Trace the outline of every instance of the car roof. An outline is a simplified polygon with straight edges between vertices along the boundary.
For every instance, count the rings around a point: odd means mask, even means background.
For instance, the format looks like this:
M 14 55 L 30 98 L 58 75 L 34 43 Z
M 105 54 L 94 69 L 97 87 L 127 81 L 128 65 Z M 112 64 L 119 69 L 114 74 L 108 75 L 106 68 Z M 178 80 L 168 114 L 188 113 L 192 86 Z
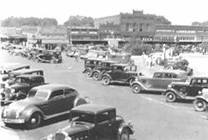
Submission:
M 101 62 L 112 63 L 116 63 L 116 61 L 108 60 L 101 60 Z
M 24 73 L 31 72 L 40 71 L 44 71 L 41 69 L 22 69 L 18 70 L 11 73 Z
M 0 66 L 1 68 L 9 71 L 10 70 L 21 68 L 28 67 L 31 65 L 26 64 L 12 63 L 6 63 L 4 64 L 3 64 Z
M 127 66 L 131 66 L 127 64 L 117 63 L 118 64 L 113 64 L 113 66 L 120 66 L 124 67 Z
M 100 58 L 88 58 L 85 60 L 96 61 L 101 61 L 105 59 Z
M 91 104 L 83 104 L 85 105 L 81 105 L 76 107 L 72 109 L 72 111 L 81 112 L 85 112 L 91 114 L 98 114 L 98 113 L 110 110 L 115 110 L 115 107 L 105 105 Z
M 194 76 L 190 79 L 196 78 L 194 79 L 208 79 L 208 77 L 204 76 Z
M 42 77 L 44 76 L 33 74 L 25 74 L 17 76 L 17 78 L 29 78 L 38 77 Z
M 74 89 L 72 88 L 68 85 L 62 84 L 45 84 L 47 85 L 43 85 L 35 87 L 32 89 L 42 90 L 46 90 L 51 91 L 60 89 L 67 88 Z
M 162 70 L 154 72 L 157 73 L 171 73 L 180 74 L 187 73 L 185 71 L 181 70 Z

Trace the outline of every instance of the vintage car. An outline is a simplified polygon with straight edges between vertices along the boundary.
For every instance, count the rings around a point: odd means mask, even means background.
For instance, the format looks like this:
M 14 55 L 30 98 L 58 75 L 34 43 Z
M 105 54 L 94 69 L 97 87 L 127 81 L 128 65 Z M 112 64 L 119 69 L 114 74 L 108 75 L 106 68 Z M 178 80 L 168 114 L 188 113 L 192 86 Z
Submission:
M 208 110 L 207 109 L 208 103 L 208 88 L 203 88 L 200 92 L 199 90 L 199 95 L 197 96 L 196 97 L 193 103 L 194 107 L 196 111 L 201 111 L 199 112 L 204 111 Z
M 140 93 L 142 91 L 162 92 L 161 93 L 165 92 L 169 84 L 176 81 L 186 81 L 187 77 L 187 76 L 186 72 L 179 70 L 162 70 L 160 71 L 154 72 L 153 77 L 148 77 L 142 76 L 138 77 L 135 81 L 132 82 L 131 87 L 133 93 Z
M 173 64 L 168 64 L 164 67 L 167 69 L 172 69 L 177 70 L 177 69 L 186 71 L 188 75 L 189 76 L 193 75 L 193 69 L 189 67 L 188 68 L 189 62 L 185 59 L 183 59 L 178 61 L 171 63 Z
M 123 64 L 113 64 L 112 66 L 112 70 L 111 70 L 104 72 L 101 78 L 104 85 L 108 85 L 112 83 L 126 83 L 131 84 L 139 75 L 139 73 L 137 73 L 137 66 L 133 65 Z
M 37 55 L 36 60 L 37 58 L 37 62 L 46 63 L 62 63 L 62 57 L 61 52 L 51 51 L 46 51 L 48 52 Z
M 200 91 L 204 88 L 208 88 L 208 77 L 192 77 L 191 79 L 186 81 L 187 82 L 172 82 L 168 87 L 164 94 L 167 102 L 173 102 L 177 100 L 178 99 L 194 100 L 197 95 L 198 97 Z
M 6 64 L 1 64 L 0 69 L 0 74 L 1 78 L 0 81 L 6 81 L 4 80 L 8 79 L 8 74 L 11 72 L 23 69 L 29 69 L 30 67 L 31 66 L 22 64 L 14 63 L 4 63 Z
M 98 62 L 98 65 L 92 70 L 92 74 L 91 74 L 94 80 L 101 80 L 101 78 L 104 72 L 111 70 L 112 70 L 112 65 L 116 63 L 115 61 L 106 60 L 102 60 L 102 62 L 101 60 L 99 64 Z
M 41 125 L 42 121 L 43 121 L 47 119 L 59 116 L 69 112 L 73 107 L 83 104 L 87 103 L 86 99 L 79 96 L 78 92 L 74 89 L 67 85 L 57 84 L 48 84 L 32 88 L 29 92 L 27 98 L 14 102 L 3 108 L 1 116 L 2 120 L 5 124 L 5 125 L 12 124 L 25 124 L 25 126 L 29 129 L 35 128 Z
M 70 113 L 69 125 L 66 127 L 57 131 L 55 134 L 51 134 L 46 137 L 45 137 L 40 140 L 129 140 L 131 135 L 134 133 L 133 127 L 131 123 L 126 123 L 122 117 L 117 115 L 116 114 L 116 110 L 114 107 L 103 105 L 88 104 L 86 105 L 81 105 L 72 109 Z
M 27 96 L 27 94 L 33 87 L 45 84 L 45 81 L 43 76 L 37 75 L 21 75 L 16 77 L 14 83 L 8 87 L 5 87 L 4 91 L 2 92 L 0 96 L 1 98 L 1 105 L 7 105 L 14 101 L 26 98 Z
M 22 75 L 28 74 L 39 75 L 44 76 L 44 71 L 40 69 L 23 69 L 19 70 L 13 71 L 8 74 L 8 77 L 4 78 L 4 81 L 8 80 L 9 83 L 12 84 L 17 76 Z
M 92 76 L 92 72 L 93 70 L 96 66 L 101 64 L 101 60 L 102 60 L 104 59 L 94 58 L 87 58 L 85 59 L 84 60 L 84 69 L 83 73 L 86 73 L 90 78 Z

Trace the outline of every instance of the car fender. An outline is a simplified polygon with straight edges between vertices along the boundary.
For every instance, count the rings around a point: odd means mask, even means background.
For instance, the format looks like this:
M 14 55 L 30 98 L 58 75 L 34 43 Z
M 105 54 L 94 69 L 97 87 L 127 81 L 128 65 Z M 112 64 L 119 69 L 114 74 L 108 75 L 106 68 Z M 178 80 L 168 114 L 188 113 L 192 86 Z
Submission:
M 89 70 L 90 72 L 92 69 L 88 67 L 86 67 L 83 72 L 84 73 L 85 73 Z
M 111 78 L 110 74 L 106 73 L 104 73 L 101 78 L 101 79 L 105 76 L 109 77 L 112 81 L 112 76 Z
M 133 134 L 134 132 L 132 124 L 131 126 L 128 124 L 123 124 L 119 127 L 118 132 L 118 134 L 121 135 L 123 130 L 127 129 L 129 132 L 129 134 Z
M 143 91 L 144 90 L 149 90 L 139 81 L 134 81 L 131 86 L 132 87 L 135 85 L 140 85 Z
M 42 115 L 42 116 L 44 120 L 45 116 L 43 112 L 37 107 L 33 106 L 27 108 L 26 109 L 23 113 L 22 116 L 23 114 L 25 121 L 28 121 L 33 113 L 38 112 Z
M 138 77 L 136 76 L 130 76 L 132 77 L 128 78 L 127 82 L 128 80 L 128 82 L 132 79 L 136 80 L 135 79 Z
M 178 91 L 172 88 L 167 89 L 165 92 L 165 96 L 167 92 L 172 92 L 178 97 L 183 98 L 185 98 L 183 97 L 187 95 L 182 94 Z
M 93 70 L 92 73 L 92 75 L 96 72 L 100 74 L 102 72 L 99 70 Z
M 197 99 L 200 100 L 198 99 L 203 100 L 207 102 L 208 102 L 208 99 L 203 96 L 198 96 L 194 99 L 197 100 Z

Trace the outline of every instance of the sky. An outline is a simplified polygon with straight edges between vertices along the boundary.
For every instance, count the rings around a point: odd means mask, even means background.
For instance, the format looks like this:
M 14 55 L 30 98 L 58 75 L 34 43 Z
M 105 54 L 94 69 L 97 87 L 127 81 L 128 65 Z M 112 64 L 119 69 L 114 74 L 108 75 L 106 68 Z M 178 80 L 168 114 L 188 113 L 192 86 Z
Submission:
M 154 14 L 166 17 L 174 25 L 191 25 L 192 22 L 197 21 L 201 22 L 208 21 L 208 0 L 119 0 L 60 0 L 0 0 L 0 21 L 8 17 L 14 16 L 15 17 L 39 17 L 41 18 L 46 17 L 55 18 L 58 20 L 59 24 L 63 24 L 70 16 L 78 15 L 85 16 L 90 16 L 94 18 L 104 17 L 107 16 L 116 15 L 120 13 L 127 13 L 125 12 L 131 13 L 133 9 L 136 10 L 143 10 L 144 13 L 149 14 Z

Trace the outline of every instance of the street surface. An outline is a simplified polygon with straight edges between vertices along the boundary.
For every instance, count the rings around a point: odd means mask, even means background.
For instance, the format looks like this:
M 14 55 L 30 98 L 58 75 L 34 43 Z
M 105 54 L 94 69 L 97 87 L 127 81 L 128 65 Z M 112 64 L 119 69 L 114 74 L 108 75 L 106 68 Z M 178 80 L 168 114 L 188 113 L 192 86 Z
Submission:
M 80 95 L 89 97 L 93 103 L 103 104 L 115 106 L 118 114 L 124 117 L 126 121 L 130 120 L 134 126 L 135 134 L 131 138 L 131 140 L 205 140 L 208 136 L 208 127 L 207 112 L 195 112 L 193 108 L 192 102 L 183 101 L 175 103 L 166 103 L 162 95 L 145 93 L 141 94 L 133 94 L 128 86 L 118 85 L 103 86 L 100 82 L 88 78 L 82 74 L 83 66 L 82 62 L 77 62 L 72 58 L 68 58 L 63 55 L 64 59 L 64 63 L 60 64 L 47 64 L 37 63 L 18 56 L 11 56 L 4 51 L 0 53 L 0 63 L 10 62 L 30 64 L 32 68 L 40 68 L 44 70 L 46 79 L 46 82 L 55 83 L 62 83 L 70 85 L 79 91 Z M 17 135 L 22 140 L 37 140 L 68 125 L 67 115 L 46 121 L 40 128 L 30 130 L 26 130 L 17 127 L 11 128 L 5 128 L 1 123 L 0 133 L 5 130 L 13 135 Z M 198 73 L 201 68 L 205 74 L 208 63 L 208 56 L 203 57 L 199 56 L 194 57 L 187 55 L 187 57 L 194 60 L 190 62 L 190 66 L 196 68 Z

